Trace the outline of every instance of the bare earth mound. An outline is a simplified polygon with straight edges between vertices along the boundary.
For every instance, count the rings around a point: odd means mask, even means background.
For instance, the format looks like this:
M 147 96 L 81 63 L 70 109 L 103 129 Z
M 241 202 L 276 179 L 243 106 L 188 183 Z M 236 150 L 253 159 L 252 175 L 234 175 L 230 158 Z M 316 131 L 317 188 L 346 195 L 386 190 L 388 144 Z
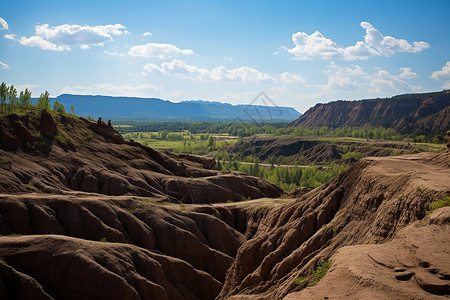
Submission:
M 183 157 L 167 154 L 131 141 L 124 140 L 115 129 L 103 123 L 99 124 L 78 117 L 57 115 L 53 116 L 46 112 L 33 111 L 21 116 L 14 114 L 0 118 L 0 192 L 12 193 L 19 192 L 40 192 L 55 193 L 80 191 L 113 195 L 132 195 L 148 197 L 159 197 L 172 202 L 195 203 L 207 203 L 233 201 L 239 201 L 243 198 L 277 197 L 283 192 L 280 188 L 260 178 L 240 175 L 228 175 L 205 167 L 215 167 L 214 159 L 190 155 Z
M 429 203 L 450 195 L 450 152 L 436 154 L 426 153 L 394 157 L 365 158 L 321 187 L 311 191 L 296 190 L 301 197 L 297 200 L 271 199 L 280 195 L 281 189 L 259 178 L 244 175 L 224 174 L 209 168 L 214 164 L 209 158 L 167 154 L 124 139 L 112 128 L 85 120 L 37 112 L 21 115 L 11 115 L 0 120 L 0 299 L 216 299 L 280 299 L 284 297 L 307 299 L 324 298 L 368 298 L 372 297 L 408 299 L 413 294 L 426 299 L 448 296 L 449 268 L 447 246 L 449 242 L 449 209 L 441 209 L 424 219 Z M 320 259 L 332 259 L 331 271 L 316 288 L 307 287 Z M 243 197 L 260 199 L 240 202 Z
M 294 281 L 300 277 L 309 278 L 320 260 L 329 258 L 340 248 L 344 246 L 367 244 L 378 244 L 388 241 L 402 228 L 412 222 L 423 218 L 429 203 L 450 194 L 449 180 L 450 176 L 450 152 L 438 154 L 425 153 L 391 158 L 370 158 L 362 159 L 349 169 L 327 183 L 296 201 L 281 207 L 275 208 L 268 214 L 260 219 L 258 228 L 253 238 L 242 245 L 232 266 L 228 271 L 225 283 L 220 295 L 221 299 L 235 295 L 252 295 L 257 298 L 279 299 L 294 291 L 307 287 L 308 281 L 298 285 Z
M 450 254 L 448 246 L 450 242 L 450 208 L 446 207 L 435 211 L 428 219 L 414 223 L 400 230 L 393 240 L 381 245 L 363 245 L 343 247 L 331 258 L 333 265 L 326 275 L 316 286 L 307 288 L 299 292 L 293 293 L 284 298 L 285 300 L 304 299 L 352 299 L 448 299 L 450 284 Z

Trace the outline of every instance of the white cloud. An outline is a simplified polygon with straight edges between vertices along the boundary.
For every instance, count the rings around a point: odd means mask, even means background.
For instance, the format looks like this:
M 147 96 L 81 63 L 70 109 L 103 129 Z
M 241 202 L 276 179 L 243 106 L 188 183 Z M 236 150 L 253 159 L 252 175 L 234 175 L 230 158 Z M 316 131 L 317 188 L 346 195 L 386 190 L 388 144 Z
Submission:
M 346 75 L 355 76 L 360 75 L 364 75 L 367 73 L 358 65 L 351 65 L 351 67 L 347 67 L 337 66 L 335 62 L 331 62 L 328 66 L 329 70 L 325 73 L 332 73 L 342 75 Z
M 294 55 L 296 59 L 307 60 L 317 57 L 321 59 L 363 60 L 365 60 L 372 56 L 377 56 L 381 54 L 387 56 L 391 56 L 397 52 L 419 52 L 429 47 L 429 44 L 425 42 L 413 42 L 412 45 L 405 40 L 401 39 L 396 39 L 389 36 L 384 36 L 368 22 L 361 22 L 361 26 L 366 30 L 365 42 L 361 41 L 356 42 L 354 46 L 343 47 L 339 46 L 332 40 L 323 36 L 319 31 L 315 31 L 311 36 L 304 32 L 297 32 L 292 35 L 292 40 L 294 44 L 294 48 L 281 47 L 280 50 L 274 52 L 275 55 L 284 50 Z
M 5 36 L 4 34 L 4 38 L 11 40 L 16 40 L 16 35 L 14 34 L 6 34 Z
M 324 90 L 345 91 L 357 90 L 358 86 L 357 82 L 352 80 L 350 77 L 342 75 L 343 74 L 332 74 L 328 76 L 328 81 L 326 85 L 320 85 L 318 86 Z
M 366 30 L 365 41 L 366 44 L 374 48 L 382 54 L 388 57 L 393 55 L 397 52 L 409 52 L 416 53 L 421 51 L 430 47 L 428 43 L 422 41 L 420 42 L 415 42 L 411 45 L 410 43 L 403 39 L 397 39 L 393 37 L 389 36 L 384 36 L 368 22 L 361 22 L 361 27 Z
M 0 30 L 9 30 L 9 27 L 7 23 L 4 19 L 0 17 Z
M 290 84 L 298 82 L 306 82 L 306 80 L 300 75 L 287 72 L 285 72 L 279 75 L 280 79 L 280 81 L 286 84 Z
M 224 59 L 229 61 L 233 61 L 233 58 L 232 58 L 225 56 Z
M 180 49 L 174 45 L 168 44 L 148 43 L 144 45 L 137 45 L 132 47 L 128 53 L 129 55 L 134 56 L 153 58 L 165 59 L 169 59 L 181 55 L 187 55 L 194 54 L 193 50 L 187 49 Z
M 60 93 L 87 95 L 100 95 L 119 96 L 142 97 L 152 97 L 156 94 L 160 95 L 162 89 L 156 86 L 148 84 L 134 85 L 128 84 L 118 85 L 114 85 L 106 83 L 102 84 L 96 84 L 89 86 L 82 86 L 64 87 Z
M 90 26 L 86 25 L 82 26 L 78 25 L 71 25 L 67 24 L 51 27 L 47 24 L 42 25 L 37 25 L 35 28 L 35 35 L 28 38 L 26 37 L 22 37 L 18 39 L 13 35 L 5 35 L 5 38 L 17 41 L 21 44 L 26 46 L 39 47 L 45 50 L 60 51 L 70 51 L 72 46 L 78 46 L 82 49 L 88 49 L 92 46 L 103 46 L 105 42 L 112 42 L 113 40 L 112 36 L 118 36 L 123 34 L 127 34 L 126 27 L 120 24 L 99 26 Z
M 381 69 L 374 73 L 363 77 L 370 82 L 370 86 L 371 88 L 367 91 L 374 93 L 378 93 L 376 94 L 391 92 L 391 93 L 400 92 L 405 92 L 410 91 L 417 92 L 421 90 L 421 86 L 413 86 L 402 79 L 406 78 L 400 76 L 405 73 L 405 68 L 399 68 L 404 71 L 399 75 L 393 75 L 386 71 Z
M 450 61 L 447 61 L 446 65 L 445 65 L 438 71 L 434 71 L 430 77 L 437 81 L 444 81 L 443 89 L 450 89 Z
M 6 64 L 0 61 L 0 69 L 9 69 L 9 66 Z
M 116 51 L 114 52 L 112 52 L 105 50 L 104 53 L 107 54 L 115 56 L 119 56 L 122 57 L 126 55 L 124 53 L 120 53 Z
M 276 79 L 270 75 L 249 67 L 243 66 L 239 68 L 229 69 L 223 66 L 217 67 L 211 70 L 187 64 L 183 61 L 175 59 L 171 62 L 165 62 L 161 64 L 161 66 L 151 63 L 146 64 L 143 68 L 146 73 L 159 72 L 163 74 L 184 79 L 201 80 L 207 80 L 218 81 L 225 80 L 249 82 L 253 82 L 276 81 Z
M 450 80 L 450 61 L 447 61 L 445 65 L 438 71 L 434 71 L 430 77 L 435 80 L 438 81 L 443 81 Z
M 410 70 L 412 69 L 408 67 L 401 67 L 403 68 L 399 68 L 403 71 L 399 76 L 400 78 L 407 79 L 415 78 L 418 75 Z
M 145 37 L 150 36 L 152 36 L 152 33 L 148 32 L 147 32 L 143 33 L 144 38 Z
M 337 46 L 337 44 L 330 39 L 323 36 L 319 31 L 315 31 L 313 34 L 309 35 L 303 32 L 298 32 L 293 34 L 292 37 L 295 47 L 290 49 L 284 47 L 284 49 L 295 56 L 295 59 L 307 60 L 316 57 L 323 59 L 332 59 L 330 58 L 349 60 L 364 60 L 371 56 L 379 55 L 377 51 L 369 47 L 363 42 L 358 42 L 353 46 L 347 47 L 345 48 Z M 273 54 L 277 54 L 280 52 L 278 51 Z
M 14 39 L 17 41 L 21 44 L 25 46 L 36 47 L 38 47 L 44 50 L 61 51 L 70 51 L 70 49 L 68 46 L 62 45 L 59 46 L 46 40 L 39 36 L 32 36 L 28 38 L 24 37 L 19 38 L 21 39 Z

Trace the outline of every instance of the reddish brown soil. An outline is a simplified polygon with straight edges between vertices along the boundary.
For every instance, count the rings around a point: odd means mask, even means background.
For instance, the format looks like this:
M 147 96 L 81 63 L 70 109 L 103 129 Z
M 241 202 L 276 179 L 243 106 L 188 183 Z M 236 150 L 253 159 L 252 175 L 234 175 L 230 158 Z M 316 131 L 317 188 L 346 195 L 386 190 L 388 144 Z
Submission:
M 299 292 L 290 293 L 284 300 L 305 299 L 420 299 L 448 299 L 450 284 L 450 252 L 448 246 L 450 242 L 450 208 L 446 207 L 435 211 L 429 218 L 414 223 L 400 230 L 392 241 L 379 245 L 361 245 L 344 247 L 338 250 L 331 258 L 332 266 L 325 277 L 316 286 L 306 288 Z
M 58 193 L 74 191 L 80 191 L 113 195 L 132 195 L 150 197 L 160 197 L 172 202 L 193 203 L 207 203 L 233 201 L 239 201 L 244 198 L 277 197 L 283 192 L 280 188 L 260 178 L 242 175 L 227 175 L 211 169 L 215 164 L 214 159 L 191 155 L 179 156 L 164 153 L 131 141 L 126 141 L 112 128 L 103 123 L 99 125 L 81 118 L 56 115 L 35 111 L 21 116 L 15 115 L 0 118 L 0 192 L 16 193 L 21 192 L 43 192 Z
M 344 246 L 383 243 L 393 238 L 397 231 L 410 223 L 423 218 L 429 203 L 450 194 L 449 180 L 450 176 L 450 152 L 438 154 L 426 153 L 396 157 L 370 158 L 362 159 L 349 169 L 321 187 L 307 194 L 298 200 L 274 209 L 268 214 L 258 219 L 257 229 L 253 237 L 241 246 L 232 267 L 228 270 L 226 280 L 219 298 L 227 298 L 233 295 L 243 295 L 250 294 L 259 298 L 278 299 L 305 286 L 295 284 L 296 277 L 310 277 L 319 260 L 331 257 L 336 251 Z
M 450 127 L 450 116 L 449 112 L 450 100 L 450 94 L 449 90 L 440 92 L 427 94 L 415 94 L 399 96 L 388 99 L 373 99 L 357 101 L 338 101 L 322 104 L 317 104 L 306 112 L 290 125 L 293 126 L 303 126 L 309 128 L 324 126 L 335 128 L 345 126 L 357 126 L 361 127 L 367 124 L 374 126 L 380 126 L 393 128 L 398 131 L 404 133 L 417 133 L 426 134 Z
M 394 157 L 364 158 L 324 185 L 303 195 L 298 200 L 261 198 L 256 200 L 220 203 L 245 197 L 258 198 L 279 196 L 281 189 L 258 178 L 243 175 L 223 174 L 203 167 L 211 166 L 211 160 L 199 157 L 177 156 L 123 140 L 112 128 L 71 117 L 51 116 L 57 129 L 55 133 L 50 116 L 44 114 L 45 126 L 41 124 L 41 115 L 35 112 L 27 115 L 0 118 L 0 243 L 0 299 L 215 299 L 280 299 L 287 297 L 306 299 L 410 298 L 437 299 L 448 295 L 449 269 L 447 246 L 449 242 L 449 209 L 439 210 L 424 219 L 429 203 L 450 195 L 450 152 L 436 154 L 426 153 Z M 320 259 L 331 259 L 333 265 L 328 275 L 314 288 L 306 287 Z M 310 278 L 298 286 L 294 281 L 299 277 Z

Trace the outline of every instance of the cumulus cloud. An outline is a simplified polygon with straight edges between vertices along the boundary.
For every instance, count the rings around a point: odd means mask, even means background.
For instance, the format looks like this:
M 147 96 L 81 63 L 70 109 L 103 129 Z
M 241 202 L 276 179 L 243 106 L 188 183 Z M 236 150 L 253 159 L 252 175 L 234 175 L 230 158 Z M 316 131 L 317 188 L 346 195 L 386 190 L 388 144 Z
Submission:
M 152 36 L 152 33 L 148 32 L 147 32 L 143 33 L 144 38 L 145 37 L 150 36 Z
M 148 43 L 144 45 L 137 45 L 132 47 L 128 53 L 130 56 L 134 56 L 151 58 L 168 59 L 176 57 L 182 55 L 190 55 L 195 53 L 189 49 L 180 49 L 174 45 L 168 44 Z
M 6 34 L 5 36 L 4 34 L 4 38 L 12 40 L 16 40 L 16 35 L 14 34 Z
M 376 51 L 369 47 L 363 42 L 359 42 L 352 46 L 344 48 L 337 46 L 337 44 L 330 39 L 326 38 L 318 31 L 316 31 L 310 35 L 304 32 L 297 32 L 292 35 L 292 40 L 295 46 L 296 47 L 290 49 L 284 48 L 290 53 L 294 55 L 296 59 L 306 60 L 316 57 L 323 59 L 327 59 L 334 58 L 348 60 L 366 59 L 371 56 L 379 54 Z
M 96 84 L 88 86 L 83 86 L 79 85 L 71 87 L 64 87 L 61 92 L 62 93 L 72 94 L 89 95 L 98 95 L 121 96 L 142 97 L 146 97 L 153 96 L 157 93 L 159 93 L 163 90 L 161 88 L 153 85 L 148 84 L 134 85 L 128 84 L 118 85 L 114 85 L 106 83 L 101 84 Z
M 67 24 L 56 26 L 50 26 L 48 23 L 43 25 L 37 25 L 35 28 L 35 35 L 28 38 L 23 36 L 19 39 L 14 35 L 5 35 L 5 38 L 17 41 L 21 44 L 27 46 L 38 47 L 45 50 L 60 51 L 70 51 L 72 46 L 76 46 L 82 49 L 88 49 L 92 46 L 103 46 L 105 42 L 113 42 L 113 36 L 118 36 L 123 34 L 127 34 L 126 27 L 120 24 L 99 26 L 90 26 L 86 25 L 82 26 L 78 25 L 71 25 Z
M 400 77 L 405 73 L 405 69 L 410 69 L 408 68 L 399 68 L 404 71 L 399 75 L 394 75 L 390 74 L 387 70 L 383 70 L 381 69 L 374 73 L 364 76 L 364 78 L 370 81 L 370 87 L 369 92 L 377 93 L 396 92 L 403 92 L 410 91 L 417 92 L 421 90 L 421 86 L 415 86 L 411 85 L 405 81 L 405 77 Z
M 276 81 L 276 79 L 270 75 L 249 67 L 243 66 L 239 68 L 231 69 L 227 69 L 226 67 L 222 66 L 209 70 L 208 69 L 186 64 L 184 61 L 175 59 L 171 62 L 164 62 L 159 66 L 150 62 L 143 67 L 146 73 L 159 72 L 163 74 L 184 79 L 201 80 L 209 80 L 216 81 L 227 80 L 234 81 L 253 82 Z
M 447 61 L 446 65 L 445 65 L 438 71 L 434 71 L 430 77 L 435 80 L 438 81 L 444 81 L 443 89 L 450 89 L 450 61 Z
M 0 69 L 9 69 L 9 66 L 6 64 L 0 61 Z
M 7 23 L 4 19 L 0 17 L 0 30 L 9 30 L 9 27 Z
M 412 69 L 408 67 L 402 67 L 404 68 L 399 68 L 403 71 L 399 76 L 400 78 L 407 79 L 415 78 L 418 75 L 410 70 Z
M 416 53 L 421 51 L 430 47 L 428 43 L 422 41 L 420 42 L 414 42 L 411 44 L 403 39 L 397 39 L 393 37 L 389 36 L 384 36 L 368 22 L 361 22 L 361 27 L 366 30 L 365 43 L 378 51 L 382 54 L 388 57 L 393 55 L 397 52 L 409 52 Z
M 438 81 L 443 81 L 450 80 L 450 61 L 446 61 L 448 62 L 438 71 L 434 71 L 430 77 L 435 80 Z
M 286 84 L 290 84 L 298 82 L 306 82 L 305 78 L 304 78 L 300 75 L 287 72 L 285 72 L 279 75 L 280 81 Z
M 341 75 L 346 75 L 355 76 L 360 75 L 364 75 L 367 73 L 358 65 L 352 65 L 349 67 L 338 66 L 335 62 L 331 62 L 328 66 L 329 70 L 325 73 L 332 74 L 330 73 Z
M 326 59 L 359 60 L 365 60 L 373 56 L 383 55 L 388 57 L 393 55 L 397 52 L 411 52 L 416 53 L 428 48 L 429 44 L 423 41 L 410 43 L 403 39 L 397 39 L 390 36 L 384 36 L 368 22 L 361 22 L 361 27 L 366 30 L 365 41 L 358 41 L 352 46 L 345 47 L 339 46 L 332 40 L 328 38 L 318 31 L 316 31 L 310 35 L 304 32 L 297 32 L 292 35 L 292 40 L 294 44 L 294 48 L 281 47 L 279 51 L 273 53 L 277 54 L 284 50 L 294 55 L 294 59 L 306 60 L 315 58 Z

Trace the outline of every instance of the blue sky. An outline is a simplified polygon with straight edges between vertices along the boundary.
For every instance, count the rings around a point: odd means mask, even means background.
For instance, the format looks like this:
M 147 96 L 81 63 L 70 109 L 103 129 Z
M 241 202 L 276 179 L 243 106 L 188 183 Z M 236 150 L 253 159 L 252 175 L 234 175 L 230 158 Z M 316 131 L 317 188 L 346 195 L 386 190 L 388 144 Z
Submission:
M 1 1 L 0 6 L 0 79 L 21 89 L 30 88 L 35 97 L 47 89 L 54 97 L 62 93 L 149 97 L 156 97 L 175 101 L 200 99 L 238 104 L 250 103 L 262 90 L 279 106 L 291 106 L 303 112 L 316 103 L 342 99 L 347 100 L 389 96 L 405 93 L 435 91 L 450 88 L 450 17 L 450 1 L 163 1 L 45 1 Z

